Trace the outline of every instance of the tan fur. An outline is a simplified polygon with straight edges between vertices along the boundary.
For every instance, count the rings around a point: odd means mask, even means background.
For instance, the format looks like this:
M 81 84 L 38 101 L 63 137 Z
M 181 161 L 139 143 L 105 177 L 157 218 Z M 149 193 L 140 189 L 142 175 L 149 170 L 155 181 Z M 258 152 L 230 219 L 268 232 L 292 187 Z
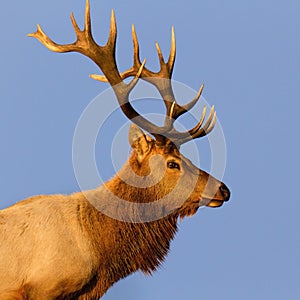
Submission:
M 22 201 L 0 212 L 0 300 L 43 299 L 98 299 L 117 281 L 136 271 L 140 270 L 147 274 L 153 272 L 165 258 L 177 229 L 177 218 L 192 215 L 197 211 L 202 192 L 209 179 L 209 175 L 193 166 L 184 165 L 184 159 L 174 145 L 161 147 L 147 137 L 143 135 L 137 143 L 132 143 L 134 151 L 128 161 L 117 175 L 103 186 L 91 191 L 76 193 L 68 196 L 64 195 L 44 195 L 32 197 Z M 122 181 L 121 177 L 129 173 L 129 168 L 141 176 L 148 175 L 150 181 L 154 178 L 158 170 L 151 172 L 149 160 L 158 154 L 167 162 L 170 157 L 177 160 L 180 164 L 182 169 L 181 174 L 189 180 L 189 176 L 198 176 L 197 185 L 189 198 L 179 207 L 170 214 L 156 221 L 141 223 L 122 222 L 107 216 L 93 206 L 87 199 L 91 198 L 100 203 L 110 203 L 109 192 L 132 203 L 143 203 L 152 202 L 169 193 L 177 182 L 180 175 L 179 170 L 165 169 L 165 173 L 161 181 L 148 188 L 139 188 L 130 186 Z M 221 199 L 221 193 L 212 189 L 213 193 L 210 197 Z M 213 178 L 214 188 L 223 184 Z M 126 212 L 121 208 L 115 207 L 120 215 Z M 199 175 L 194 175 L 196 169 Z M 153 165 L 158 168 L 154 160 Z

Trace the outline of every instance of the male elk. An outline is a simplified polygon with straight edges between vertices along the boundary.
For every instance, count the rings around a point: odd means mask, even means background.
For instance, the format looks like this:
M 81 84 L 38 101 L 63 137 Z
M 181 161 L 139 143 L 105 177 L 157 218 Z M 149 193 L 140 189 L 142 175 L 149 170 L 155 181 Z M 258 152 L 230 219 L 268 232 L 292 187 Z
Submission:
M 178 151 L 181 144 L 206 135 L 213 129 L 216 118 L 213 107 L 205 124 L 205 109 L 198 124 L 187 132 L 180 132 L 174 128 L 174 121 L 181 115 L 191 109 L 200 97 L 203 85 L 195 98 L 185 106 L 180 106 L 175 100 L 170 81 L 175 58 L 175 37 L 172 31 L 172 44 L 169 58 L 166 63 L 157 44 L 157 49 L 160 65 L 160 71 L 155 73 L 146 68 L 139 58 L 139 44 L 133 27 L 134 59 L 133 67 L 120 74 L 115 62 L 116 26 L 114 13 L 111 17 L 110 32 L 107 44 L 102 47 L 96 44 L 91 34 L 90 8 L 88 0 L 86 6 L 84 30 L 80 30 L 73 16 L 71 20 L 77 36 L 76 42 L 65 45 L 56 44 L 43 32 L 39 25 L 37 31 L 29 35 L 36 38 L 49 49 L 56 52 L 79 52 L 92 59 L 103 72 L 104 76 L 93 75 L 94 78 L 109 82 L 113 89 L 124 114 L 136 124 L 131 126 L 129 133 L 129 141 L 133 149 L 129 160 L 115 177 L 94 190 L 67 195 L 42 195 L 29 198 L 1 211 L 0 216 L 0 299 L 98 299 L 118 280 L 138 270 L 148 274 L 153 272 L 165 258 L 177 229 L 177 219 L 195 214 L 199 206 L 205 204 L 211 207 L 218 207 L 228 200 L 230 195 L 229 189 L 221 182 L 196 167 Z M 140 78 L 147 80 L 159 91 L 166 107 L 165 125 L 160 127 L 140 116 L 129 102 L 129 93 Z M 122 222 L 122 214 L 132 213 L 132 207 L 136 204 L 153 203 L 171 194 L 167 202 L 162 202 L 160 209 L 168 212 L 155 220 L 147 222 Z M 110 218 L 90 204 L 109 205 L 114 195 L 129 204 L 115 208 L 120 218 Z M 136 176 L 147 183 L 148 187 L 140 187 L 128 184 Z M 128 84 L 124 83 L 124 79 L 131 76 L 135 78 Z M 140 128 L 152 134 L 153 138 L 145 134 Z M 133 214 L 145 213 L 144 211 L 134 210 Z M 188 195 L 184 192 L 190 188 Z M 176 188 L 176 193 L 171 192 Z

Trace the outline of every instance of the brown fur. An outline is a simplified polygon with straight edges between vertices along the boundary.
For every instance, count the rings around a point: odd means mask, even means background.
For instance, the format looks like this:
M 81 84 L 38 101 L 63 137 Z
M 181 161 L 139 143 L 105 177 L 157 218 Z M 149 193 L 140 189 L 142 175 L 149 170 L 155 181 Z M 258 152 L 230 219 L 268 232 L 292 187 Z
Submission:
M 177 230 L 177 218 L 192 215 L 197 211 L 205 189 L 206 196 L 221 201 L 229 200 L 224 198 L 218 189 L 223 184 L 189 163 L 172 144 L 161 147 L 144 135 L 141 136 L 138 128 L 132 126 L 130 140 L 133 150 L 131 157 L 118 174 L 103 186 L 91 191 L 76 193 L 68 196 L 62 195 L 45 195 L 28 198 L 0 212 L 0 300 L 51 299 L 98 299 L 116 282 L 132 273 L 140 270 L 147 274 L 152 273 L 164 260 Z M 157 220 L 138 223 L 126 222 L 109 217 L 94 207 L 91 203 L 96 202 L 104 207 L 110 207 L 110 193 L 128 201 L 127 204 L 154 202 L 170 192 L 179 181 L 181 177 L 185 178 L 180 190 L 184 191 L 192 176 L 197 177 L 197 184 L 189 198 L 182 203 L 178 201 L 181 196 L 180 191 L 173 200 L 176 208 L 171 213 Z M 156 157 L 166 162 L 171 158 L 179 162 L 182 171 L 165 168 L 162 179 L 148 188 L 139 188 L 128 185 L 121 179 L 128 174 L 129 168 L 141 177 L 146 176 L 151 184 L 162 165 L 161 160 L 156 161 Z M 132 206 L 111 207 L 118 216 L 122 216 Z M 168 203 L 162 203 L 162 209 L 169 210 Z M 139 139 L 134 138 L 138 131 Z M 142 214 L 150 212 L 137 211 Z

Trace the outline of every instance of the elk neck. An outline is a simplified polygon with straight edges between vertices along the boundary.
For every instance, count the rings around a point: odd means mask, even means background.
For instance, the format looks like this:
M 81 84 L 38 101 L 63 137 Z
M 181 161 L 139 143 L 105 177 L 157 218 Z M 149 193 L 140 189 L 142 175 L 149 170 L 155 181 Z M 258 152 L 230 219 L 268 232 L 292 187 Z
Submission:
M 132 273 L 140 270 L 146 274 L 150 274 L 155 271 L 164 260 L 169 250 L 171 241 L 174 237 L 177 230 L 177 218 L 171 215 L 155 221 L 142 223 L 133 223 L 120 221 L 107 216 L 93 208 L 87 219 L 85 220 L 84 225 L 93 237 L 92 248 L 94 249 L 97 272 L 97 277 L 102 281 L 101 285 L 108 287 L 115 282 L 127 276 Z

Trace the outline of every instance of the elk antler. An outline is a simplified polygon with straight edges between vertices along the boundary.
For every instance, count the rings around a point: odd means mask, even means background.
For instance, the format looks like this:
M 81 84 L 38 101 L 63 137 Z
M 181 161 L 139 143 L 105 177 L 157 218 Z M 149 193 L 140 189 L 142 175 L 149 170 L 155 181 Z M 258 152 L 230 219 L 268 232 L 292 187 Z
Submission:
M 139 126 L 153 135 L 159 140 L 164 140 L 168 138 L 179 145 L 184 143 L 192 139 L 204 136 L 212 130 L 216 121 L 216 114 L 213 106 L 205 124 L 202 126 L 206 113 L 206 107 L 204 107 L 201 118 L 197 125 L 192 129 L 186 132 L 179 132 L 174 127 L 174 122 L 179 116 L 188 111 L 196 104 L 201 95 L 204 85 L 200 87 L 199 91 L 193 100 L 184 106 L 180 106 L 175 99 L 171 83 L 171 78 L 175 61 L 176 51 L 174 28 L 172 28 L 172 35 L 170 55 L 167 62 L 165 62 L 160 48 L 157 42 L 156 46 L 161 69 L 156 73 L 151 71 L 145 67 L 145 59 L 142 63 L 139 56 L 139 45 L 134 26 L 132 26 L 132 35 L 134 47 L 134 59 L 133 66 L 129 69 L 122 73 L 119 72 L 116 62 L 115 55 L 117 31 L 114 11 L 112 11 L 110 25 L 110 32 L 106 46 L 100 46 L 94 41 L 91 28 L 90 7 L 89 0 L 86 3 L 84 30 L 80 29 L 72 13 L 71 20 L 77 38 L 75 42 L 71 44 L 60 45 L 52 41 L 37 24 L 37 32 L 27 35 L 36 38 L 51 51 L 58 52 L 78 52 L 88 57 L 97 64 L 105 76 L 97 75 L 91 75 L 92 78 L 102 81 L 109 82 L 113 89 L 122 110 L 126 116 Z M 134 109 L 129 100 L 129 95 L 131 91 L 135 86 L 139 78 L 146 80 L 155 86 L 159 92 L 163 100 L 166 107 L 166 113 L 165 124 L 161 127 L 154 124 L 143 117 Z M 124 79 L 133 76 L 135 76 L 129 84 L 124 83 Z

